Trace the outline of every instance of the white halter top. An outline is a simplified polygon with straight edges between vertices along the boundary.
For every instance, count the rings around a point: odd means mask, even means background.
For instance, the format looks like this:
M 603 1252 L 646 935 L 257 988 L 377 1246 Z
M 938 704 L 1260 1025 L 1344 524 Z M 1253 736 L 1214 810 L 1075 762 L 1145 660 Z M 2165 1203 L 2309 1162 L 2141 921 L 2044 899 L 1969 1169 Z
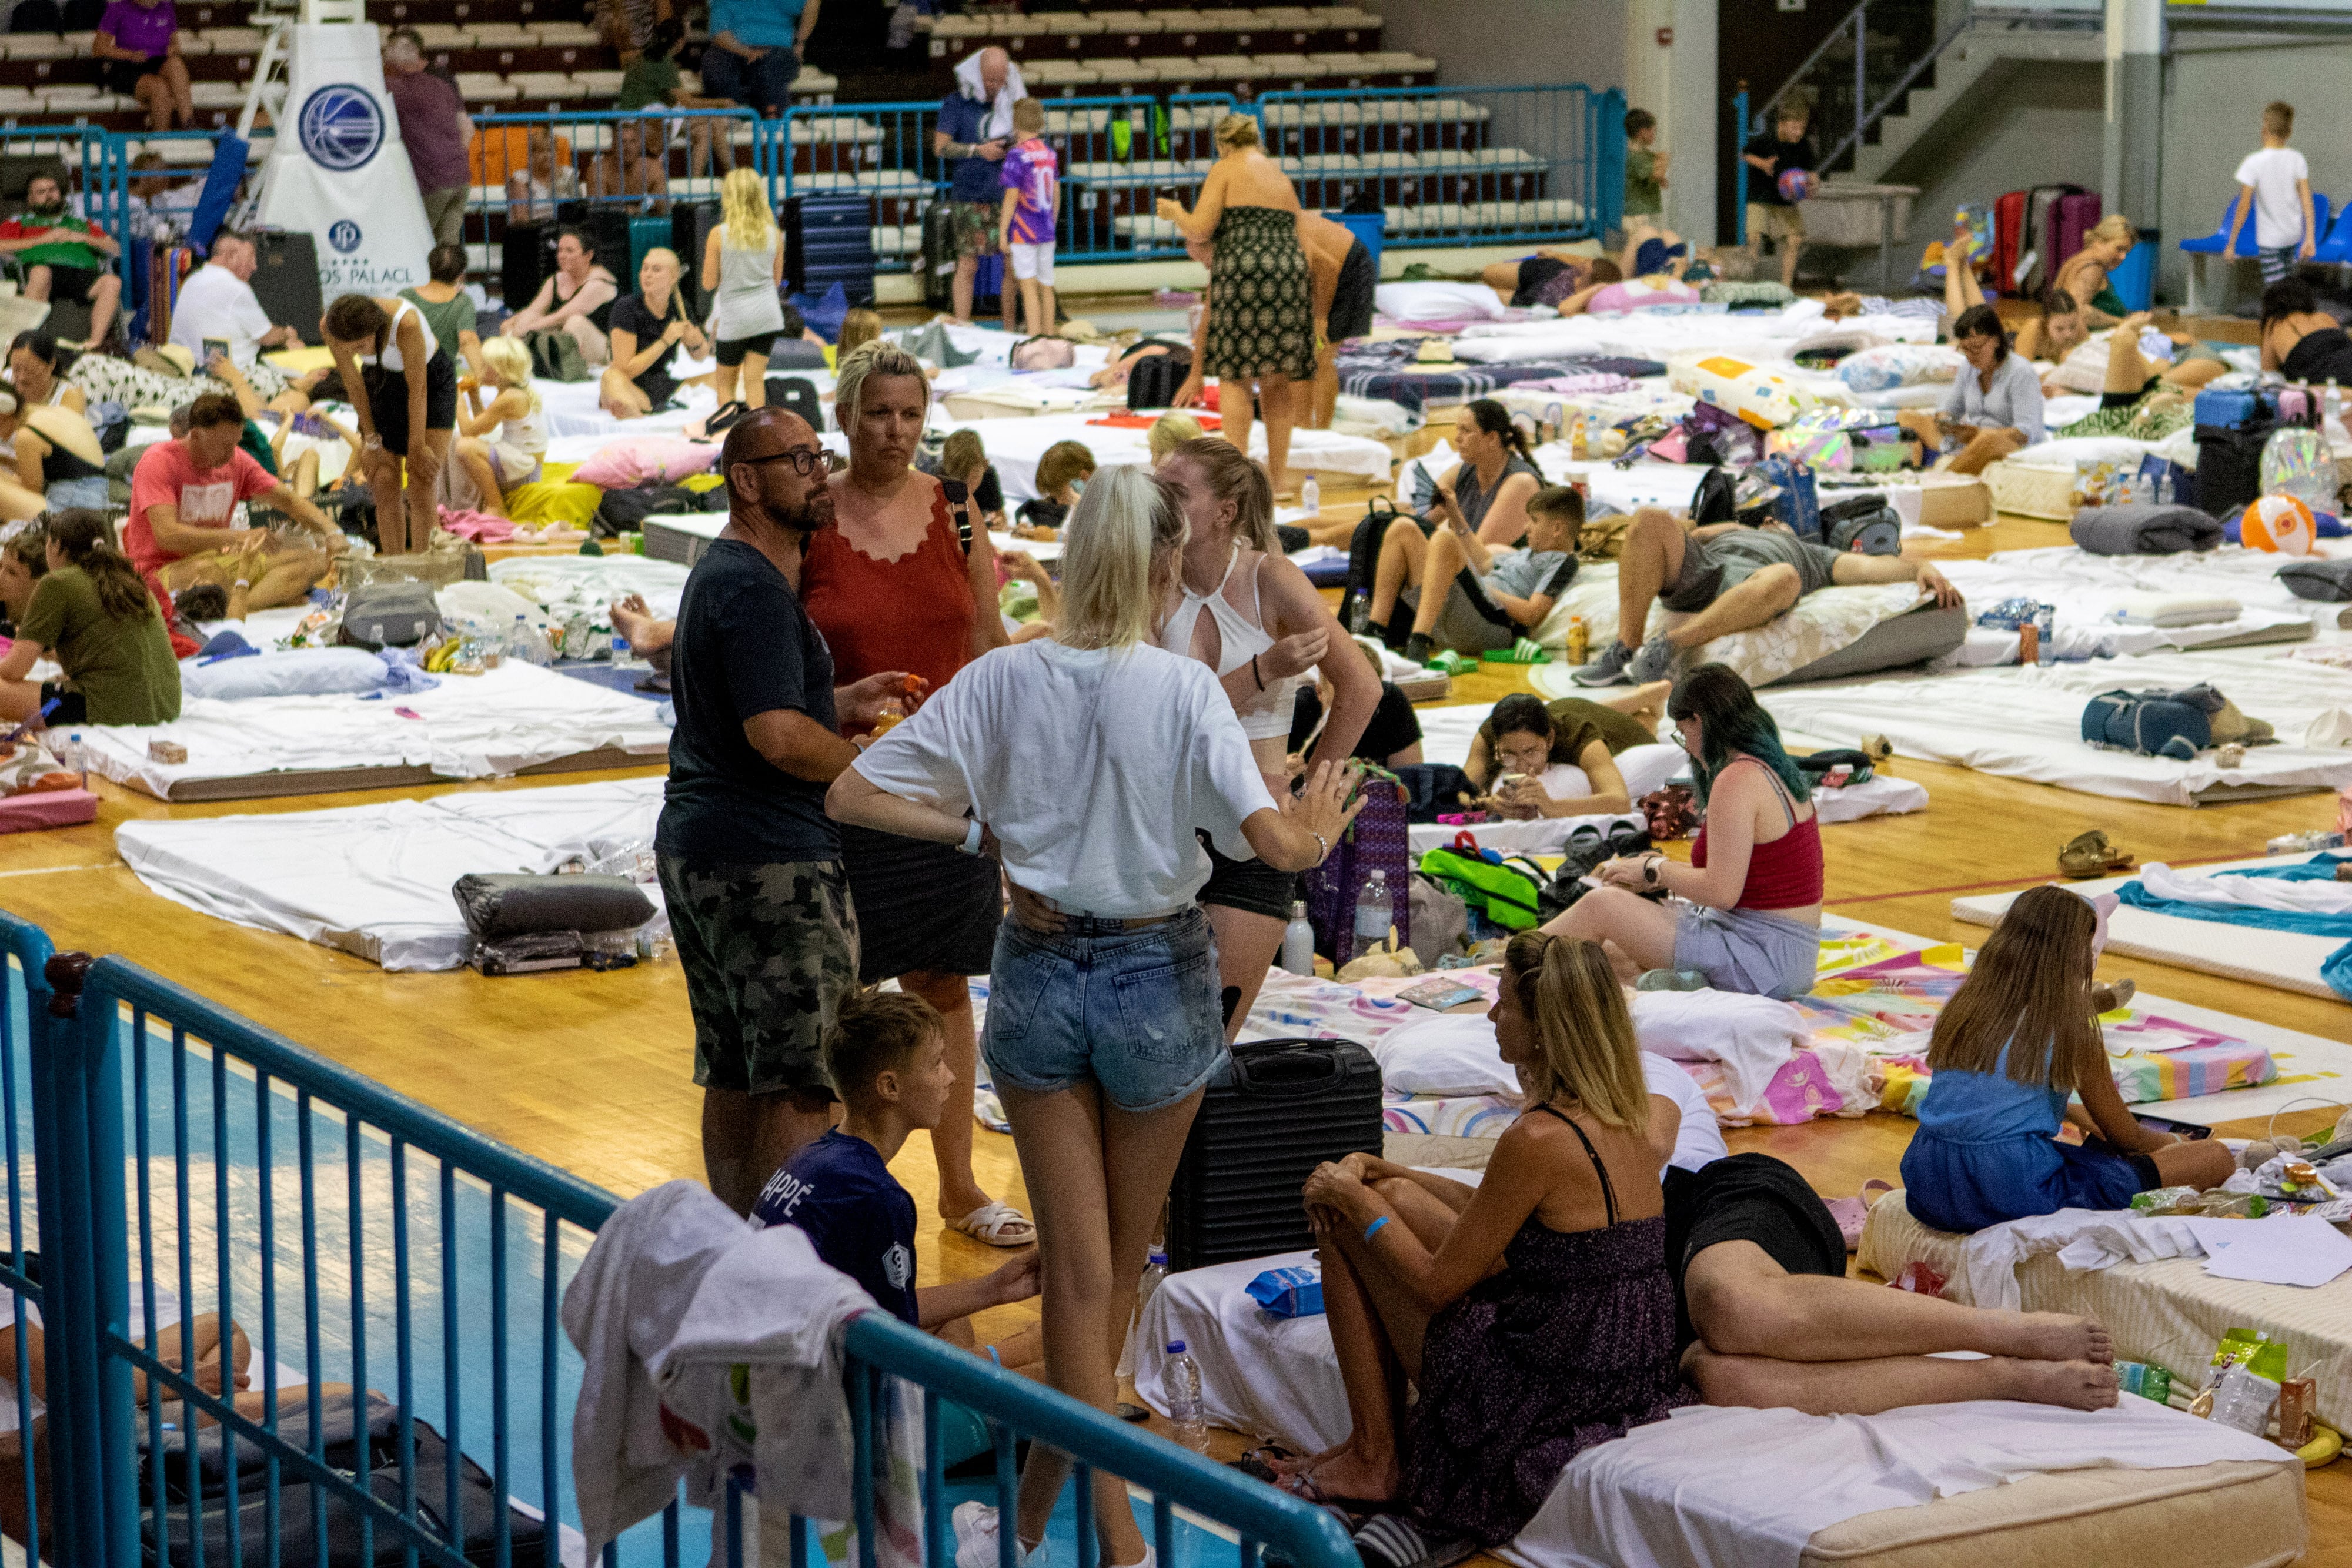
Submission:
M 1275 640 L 1260 624 L 1255 570 L 1251 577 L 1252 604 L 1246 613 L 1227 600 L 1225 591 L 1242 550 L 1236 542 L 1223 578 L 1207 595 L 1196 594 L 1180 580 L 1181 599 L 1161 630 L 1158 644 L 1164 650 L 1190 658 L 1199 616 L 1205 608 L 1220 633 L 1218 675 L 1225 676 L 1271 648 Z M 1288 737 L 1296 710 L 1296 693 L 1306 677 L 1297 675 L 1267 680 L 1265 692 L 1237 704 L 1237 716 L 1246 737 L 1254 740 Z

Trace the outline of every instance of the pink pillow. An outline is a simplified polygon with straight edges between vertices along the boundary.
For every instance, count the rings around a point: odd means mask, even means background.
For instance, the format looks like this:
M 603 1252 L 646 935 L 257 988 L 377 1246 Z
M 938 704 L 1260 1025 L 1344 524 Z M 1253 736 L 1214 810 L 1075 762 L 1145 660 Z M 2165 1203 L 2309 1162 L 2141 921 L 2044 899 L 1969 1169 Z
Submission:
M 570 482 L 592 485 L 607 489 L 626 489 L 648 483 L 675 483 L 713 468 L 720 449 L 717 443 L 693 443 L 678 437 L 648 436 L 617 441 L 597 451 L 572 475 Z
M 1587 309 L 1596 313 L 1625 312 L 1653 307 L 1694 305 L 1701 302 L 1699 289 L 1677 280 L 1631 280 L 1604 287 L 1587 303 Z

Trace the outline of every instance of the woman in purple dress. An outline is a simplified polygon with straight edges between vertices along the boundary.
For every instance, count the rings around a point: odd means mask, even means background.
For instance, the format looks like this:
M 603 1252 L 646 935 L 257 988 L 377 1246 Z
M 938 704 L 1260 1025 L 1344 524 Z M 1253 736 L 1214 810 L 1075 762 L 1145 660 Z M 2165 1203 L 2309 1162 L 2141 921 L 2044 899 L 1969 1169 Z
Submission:
M 1411 1563 L 1465 1541 L 1488 1550 L 1512 1539 L 1533 1518 L 1572 1457 L 1696 1399 L 1681 1381 L 1651 1103 L 1624 996 L 1601 947 L 1584 940 L 1526 932 L 1511 940 L 1493 1018 L 1503 1059 L 1517 1070 L 1527 1110 L 1502 1135 L 1476 1189 L 1361 1154 L 1317 1169 L 1303 1192 L 1320 1239 L 1326 1307 L 1351 1406 L 1352 1433 L 1338 1449 L 1293 1465 L 1286 1485 L 1307 1497 L 1398 1506 L 1357 1536 L 1367 1563 Z M 1420 1393 L 1407 1418 L 1402 1395 L 1408 1380 Z

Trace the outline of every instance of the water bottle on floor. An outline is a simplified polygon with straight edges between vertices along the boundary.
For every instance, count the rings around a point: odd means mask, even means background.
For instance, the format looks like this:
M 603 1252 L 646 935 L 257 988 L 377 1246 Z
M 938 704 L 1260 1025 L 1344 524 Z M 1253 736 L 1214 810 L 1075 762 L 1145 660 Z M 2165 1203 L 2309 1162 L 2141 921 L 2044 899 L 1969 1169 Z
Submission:
M 1289 973 L 1311 977 L 1314 973 L 1314 932 L 1307 915 L 1307 906 L 1304 901 L 1294 901 L 1289 920 L 1285 931 L 1281 950 L 1281 967 Z
M 1205 1453 L 1208 1446 L 1207 1427 L 1202 1403 L 1202 1375 L 1198 1364 L 1186 1350 L 1185 1341 L 1169 1341 L 1161 1380 L 1175 1442 L 1197 1453 Z
M 1374 869 L 1356 902 L 1354 924 L 1354 954 L 1360 955 L 1386 941 L 1393 920 L 1393 905 L 1383 871 Z
M 1319 484 L 1317 478 L 1311 475 L 1302 481 L 1300 487 L 1300 504 L 1311 518 L 1320 514 Z
M 1116 1375 L 1123 1378 L 1133 1375 L 1137 1343 L 1150 1299 L 1170 1273 L 1169 1258 L 1162 1247 L 1156 1245 L 1150 1249 L 1147 1267 L 1140 1277 L 1136 1304 L 1129 1332 L 1123 1348 Z

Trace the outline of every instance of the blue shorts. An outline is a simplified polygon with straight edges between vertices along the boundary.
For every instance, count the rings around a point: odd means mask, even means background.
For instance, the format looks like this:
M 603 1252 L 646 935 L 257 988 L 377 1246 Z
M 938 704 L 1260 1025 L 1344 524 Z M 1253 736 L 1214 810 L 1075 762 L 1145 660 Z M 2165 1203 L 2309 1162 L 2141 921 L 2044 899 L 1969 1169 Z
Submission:
M 1033 932 L 1009 917 L 999 928 L 992 968 L 982 1053 L 995 1084 L 1035 1093 L 1055 1092 L 1091 1081 L 1122 1111 L 1149 1112 L 1178 1103 L 1203 1086 L 1227 1058 L 1214 939 L 1205 916 L 1196 905 L 1158 925 L 1130 932 L 1112 923 L 1074 917 L 1065 933 Z
M 2035 1136 L 1974 1142 L 1953 1141 L 1924 1129 L 1915 1133 L 1900 1163 L 1908 1207 L 1919 1223 L 1945 1231 L 1969 1233 L 2014 1219 L 2054 1213 L 2064 1208 L 2115 1210 L 2127 1208 L 2134 1195 L 2163 1185 L 2151 1157 Z
M 747 60 L 732 51 L 713 46 L 705 51 L 701 78 L 704 94 L 755 109 L 765 117 L 777 118 L 790 106 L 791 89 L 801 66 L 795 50 L 770 46 L 758 60 Z
M 1785 999 L 1809 992 L 1813 988 L 1820 944 L 1819 927 L 1765 912 L 1742 909 L 1722 910 L 1696 904 L 1678 904 L 1674 967 L 1703 973 L 1713 988 Z

